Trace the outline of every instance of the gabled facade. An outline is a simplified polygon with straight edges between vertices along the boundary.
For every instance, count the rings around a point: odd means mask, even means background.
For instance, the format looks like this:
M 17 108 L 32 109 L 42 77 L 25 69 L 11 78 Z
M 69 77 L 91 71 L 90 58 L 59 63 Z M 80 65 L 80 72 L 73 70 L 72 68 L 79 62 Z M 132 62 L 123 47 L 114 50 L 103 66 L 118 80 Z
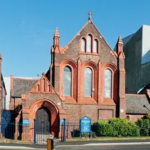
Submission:
M 54 40 L 53 45 L 51 49 L 51 53 L 52 59 L 50 70 L 50 80 L 53 85 L 55 89 L 63 99 L 65 101 L 67 114 L 68 114 L 71 122 L 78 121 L 82 116 L 87 115 L 92 118 L 92 121 L 96 121 L 98 119 L 106 119 L 117 116 L 124 117 L 126 112 L 125 95 L 125 71 L 124 64 L 123 43 L 120 36 L 117 43 L 117 53 L 112 50 L 94 24 L 90 17 L 88 21 L 85 25 L 69 43 L 64 47 L 60 46 L 60 39 L 58 29 L 56 29 L 55 34 L 53 40 Z M 73 109 L 75 110 L 74 114 L 74 118 L 70 115 Z

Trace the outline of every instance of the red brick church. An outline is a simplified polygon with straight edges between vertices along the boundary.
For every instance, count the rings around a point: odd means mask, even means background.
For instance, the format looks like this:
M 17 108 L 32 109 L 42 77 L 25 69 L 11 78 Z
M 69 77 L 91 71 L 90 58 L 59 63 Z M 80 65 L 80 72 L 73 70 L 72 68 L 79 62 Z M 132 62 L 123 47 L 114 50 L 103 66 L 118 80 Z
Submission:
M 11 97 L 10 102 L 10 108 L 12 111 L 16 123 L 22 122 L 24 120 L 29 120 L 29 129 L 23 128 L 22 135 L 22 140 L 33 140 L 34 134 L 34 119 L 42 121 L 46 120 L 49 124 L 50 131 L 55 137 L 60 137 L 60 121 L 65 118 L 69 122 L 79 124 L 79 120 L 84 116 L 87 116 L 91 118 L 93 123 L 99 119 L 104 119 L 106 120 L 113 117 L 130 118 L 133 120 L 138 116 L 142 116 L 143 114 L 137 112 L 133 112 L 134 102 L 135 97 L 147 101 L 145 95 L 125 94 L 125 82 L 126 78 L 125 65 L 125 57 L 123 49 L 123 42 L 121 37 L 119 37 L 116 46 L 116 51 L 112 50 L 104 38 L 91 19 L 91 13 L 89 13 L 88 21 L 68 44 L 65 46 L 60 46 L 60 37 L 58 29 L 56 29 L 53 39 L 53 44 L 51 48 L 51 62 L 49 70 L 45 73 L 42 74 L 41 78 L 30 79 L 24 78 L 16 78 L 11 75 L 11 82 L 10 93 Z

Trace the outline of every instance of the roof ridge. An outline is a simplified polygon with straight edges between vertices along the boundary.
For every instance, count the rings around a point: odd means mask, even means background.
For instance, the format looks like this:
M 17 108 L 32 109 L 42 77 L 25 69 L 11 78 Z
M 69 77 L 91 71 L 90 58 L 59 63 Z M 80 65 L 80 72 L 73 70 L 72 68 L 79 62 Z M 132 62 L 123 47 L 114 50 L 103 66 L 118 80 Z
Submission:
M 81 31 L 89 22 L 92 22 L 90 20 L 88 21 L 87 22 L 77 33 L 76 35 L 75 33 L 75 35 L 66 46 L 68 46 L 75 38 Z
M 103 39 L 110 49 L 114 52 L 113 50 L 107 42 L 104 37 L 96 26 L 94 22 L 92 21 L 91 21 L 96 29 L 101 35 Z
M 13 77 L 13 79 L 21 80 L 19 79 L 26 80 L 38 80 L 40 78 L 25 78 L 17 77 Z

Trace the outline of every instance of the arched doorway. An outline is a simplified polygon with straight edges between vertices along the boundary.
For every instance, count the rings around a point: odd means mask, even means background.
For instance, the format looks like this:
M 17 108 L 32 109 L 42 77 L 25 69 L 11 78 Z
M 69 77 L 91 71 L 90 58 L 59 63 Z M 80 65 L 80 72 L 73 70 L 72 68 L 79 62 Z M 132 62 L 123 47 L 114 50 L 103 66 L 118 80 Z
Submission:
M 41 136 L 43 135 L 40 132 L 46 131 L 44 135 L 47 133 L 47 136 L 51 134 L 55 136 L 53 137 L 58 137 L 59 131 L 59 113 L 58 108 L 53 101 L 46 99 L 41 99 L 37 100 L 33 103 L 30 105 L 29 112 L 30 124 L 29 131 L 30 129 L 29 135 L 31 135 L 30 139 L 33 141 L 34 139 L 34 123 L 34 119 L 38 120 L 40 120 L 36 122 L 42 122 L 43 122 L 43 126 L 42 123 L 39 124 L 40 126 L 37 125 L 37 128 L 41 128 L 40 129 L 36 130 L 38 133 L 40 139 L 39 140 L 40 141 L 44 139 L 45 143 L 47 139 L 43 138 L 46 136 Z M 45 120 L 48 120 L 49 124 L 49 126 L 44 122 L 48 122 Z M 37 135 L 36 133 L 36 137 L 38 137 Z M 38 141 L 38 138 L 36 138 L 37 140 Z M 39 130 L 41 129 L 42 129 L 43 130 Z M 44 116 L 46 117 L 43 117 Z
M 37 134 L 46 134 L 50 133 L 50 126 L 51 122 L 50 124 L 51 117 L 50 112 L 46 107 L 41 107 L 43 108 L 39 108 L 36 113 L 37 128 Z

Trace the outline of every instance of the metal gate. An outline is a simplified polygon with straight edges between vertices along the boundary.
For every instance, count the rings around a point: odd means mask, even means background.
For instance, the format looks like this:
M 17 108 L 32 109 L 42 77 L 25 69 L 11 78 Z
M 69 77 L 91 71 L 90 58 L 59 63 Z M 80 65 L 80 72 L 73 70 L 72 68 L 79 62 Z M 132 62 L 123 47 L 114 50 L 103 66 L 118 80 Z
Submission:
M 35 142 L 38 144 L 46 144 L 48 136 L 50 135 L 50 113 L 48 109 L 44 108 L 39 108 L 41 109 L 37 110 L 36 116 L 36 120 L 35 125 L 36 126 L 35 129 L 35 134 L 36 132 L 35 139 L 36 137 Z

